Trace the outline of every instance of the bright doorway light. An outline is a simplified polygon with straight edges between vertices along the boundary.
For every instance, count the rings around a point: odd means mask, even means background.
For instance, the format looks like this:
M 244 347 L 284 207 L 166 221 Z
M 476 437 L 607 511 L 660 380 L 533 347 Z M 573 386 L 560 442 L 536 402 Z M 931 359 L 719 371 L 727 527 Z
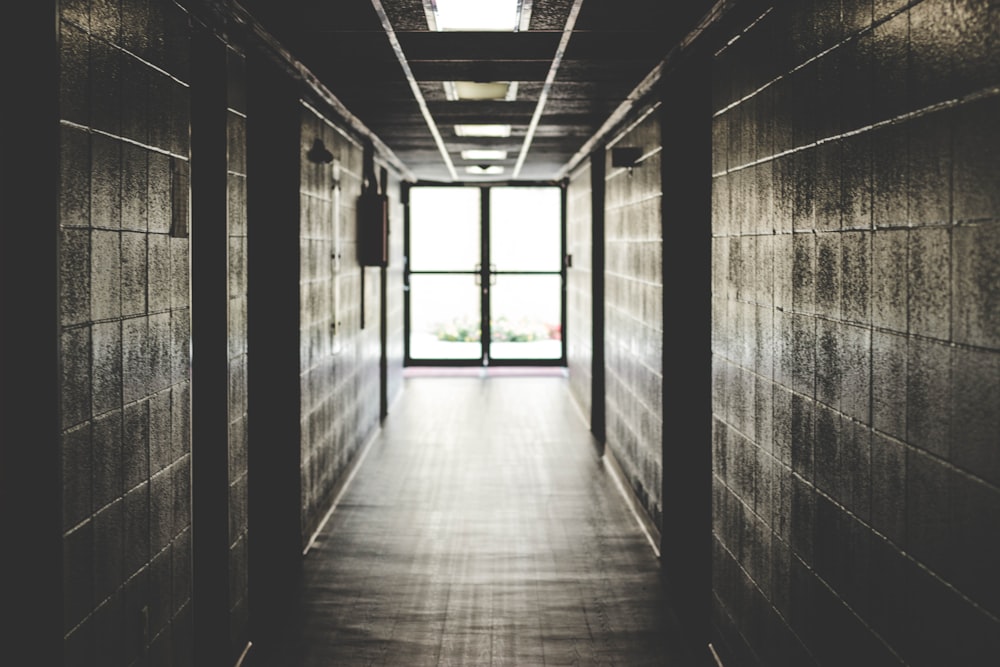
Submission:
M 470 149 L 461 151 L 462 158 L 468 160 L 503 160 L 507 158 L 507 151 L 491 149 Z
M 509 137 L 511 132 L 511 126 L 499 124 L 462 124 L 454 126 L 457 136 L 472 137 Z
M 437 31 L 516 31 L 520 23 L 518 0 L 431 0 Z

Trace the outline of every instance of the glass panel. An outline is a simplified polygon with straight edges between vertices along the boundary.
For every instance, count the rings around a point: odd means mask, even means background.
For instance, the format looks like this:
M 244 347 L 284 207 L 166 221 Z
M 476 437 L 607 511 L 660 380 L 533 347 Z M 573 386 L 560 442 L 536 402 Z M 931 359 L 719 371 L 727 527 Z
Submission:
M 410 190 L 410 249 L 409 266 L 410 270 L 450 271 L 454 270 L 474 271 L 480 260 L 480 189 L 473 187 L 415 187 Z
M 491 222 L 490 241 L 491 261 L 497 271 L 561 271 L 561 195 L 559 187 L 505 187 L 490 189 L 490 208 Z
M 491 334 L 490 357 L 498 359 L 558 359 L 562 357 L 561 314 L 561 277 L 557 275 L 500 275 L 494 277 L 495 283 L 490 292 L 491 304 Z
M 480 326 L 481 292 L 474 275 L 423 275 L 410 275 L 411 330 L 410 335 L 410 356 L 414 359 L 479 359 L 482 355 Z

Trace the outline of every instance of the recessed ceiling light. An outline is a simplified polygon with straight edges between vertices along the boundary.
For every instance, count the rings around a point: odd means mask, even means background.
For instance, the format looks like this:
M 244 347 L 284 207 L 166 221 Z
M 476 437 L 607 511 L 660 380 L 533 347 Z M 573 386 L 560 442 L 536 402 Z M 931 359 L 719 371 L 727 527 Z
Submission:
M 493 82 L 449 81 L 443 83 L 447 99 L 452 100 L 513 100 L 516 95 L 517 84 L 509 82 Z
M 490 149 L 471 149 L 461 151 L 462 158 L 468 160 L 503 160 L 507 158 L 507 151 Z
M 504 166 L 492 165 L 490 166 L 467 166 L 466 171 L 467 173 L 479 175 L 495 175 L 504 173 Z
M 474 2 L 467 0 L 431 0 L 437 31 L 516 31 L 520 24 L 518 0 L 478 0 Z
M 455 131 L 459 136 L 474 137 L 509 137 L 511 132 L 511 126 L 498 124 L 461 124 L 455 126 Z

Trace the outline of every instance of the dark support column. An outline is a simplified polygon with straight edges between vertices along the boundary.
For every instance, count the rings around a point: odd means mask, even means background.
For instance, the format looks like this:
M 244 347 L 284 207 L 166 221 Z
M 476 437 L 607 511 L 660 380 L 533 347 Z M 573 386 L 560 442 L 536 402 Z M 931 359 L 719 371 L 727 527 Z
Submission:
M 226 47 L 210 30 L 196 30 L 192 43 L 192 60 L 198 65 L 192 69 L 191 106 L 192 222 L 191 228 L 192 388 L 192 493 L 194 642 L 196 664 L 226 665 L 234 662 L 229 639 L 229 517 L 228 434 L 229 424 L 228 299 L 227 98 Z
M 605 202 L 606 154 L 603 148 L 595 151 L 591 156 L 591 189 L 592 285 L 592 369 L 591 408 L 591 431 L 602 447 L 606 441 L 605 384 L 605 315 L 604 311 L 605 271 L 605 250 L 604 245 L 605 223 Z
M 58 99 L 59 83 L 57 15 L 58 2 L 25 2 L 5 7 L 5 22 L 18 33 L 3 40 L 1 73 L 8 96 L 0 109 L 0 307 L 4 324 L 0 328 L 0 376 L 4 385 L 0 407 L 0 520 L 5 536 L 0 565 L 0 610 L 4 619 L 0 633 L 0 663 L 9 664 L 63 665 L 62 502 L 60 440 L 59 217 L 59 136 Z
M 662 565 L 669 594 L 677 614 L 699 656 L 708 655 L 711 584 L 711 172 L 711 91 L 710 62 L 706 58 L 686 61 L 666 83 L 661 114 L 663 145 L 663 251 L 664 375 L 663 408 L 664 427 L 662 492 L 663 496 Z
M 383 265 L 380 269 L 380 363 L 379 367 L 380 389 L 380 420 L 384 420 L 388 415 L 388 274 L 387 267 Z M 380 170 L 380 192 L 387 193 L 388 183 L 388 171 L 383 166 Z
M 249 543 L 249 589 L 252 638 L 255 644 L 264 643 L 280 627 L 300 574 L 302 543 L 301 526 L 299 338 L 300 297 L 299 292 L 299 158 L 300 110 L 296 91 L 289 77 L 263 56 L 252 54 L 248 58 L 247 178 L 248 182 L 248 410 L 254 425 L 248 439 L 249 500 L 248 515 Z

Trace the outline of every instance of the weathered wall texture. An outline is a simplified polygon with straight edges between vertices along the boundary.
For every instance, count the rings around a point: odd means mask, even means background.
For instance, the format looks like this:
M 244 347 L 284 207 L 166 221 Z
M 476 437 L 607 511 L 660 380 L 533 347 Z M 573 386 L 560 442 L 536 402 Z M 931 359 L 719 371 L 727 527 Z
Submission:
M 1000 516 L 1000 281 L 1000 202 L 996 156 L 1000 150 L 1000 52 L 995 48 L 1000 21 L 995 3 L 973 0 L 875 1 L 783 2 L 716 57 L 713 244 L 714 380 L 714 625 L 732 664 L 973 664 L 1000 652 L 1000 545 L 993 539 Z
M 248 557 L 249 546 L 248 505 L 249 470 L 247 453 L 250 424 L 247 407 L 248 393 L 247 373 L 248 355 L 247 319 L 248 293 L 247 237 L 246 91 L 247 79 L 245 55 L 229 47 L 227 54 L 228 92 L 228 178 L 227 187 L 229 246 L 228 250 L 229 262 L 228 352 L 229 356 L 229 488 L 230 507 L 229 534 L 229 565 L 230 645 L 239 649 L 246 646 L 249 640 Z
M 592 342 L 593 338 L 592 289 L 592 202 L 591 169 L 589 165 L 574 173 L 569 183 L 567 193 L 567 252 L 572 258 L 572 264 L 567 270 L 567 329 L 566 352 L 570 386 L 573 394 L 585 415 L 589 418 L 592 402 L 592 367 L 593 357 Z M 597 397 L 602 402 L 604 397 Z
M 188 192 L 174 171 L 186 168 L 189 152 L 189 28 L 186 14 L 170 1 L 142 3 L 64 2 L 60 25 L 61 182 L 59 223 L 62 231 L 60 308 L 62 328 L 61 360 L 64 564 L 65 586 L 64 622 L 66 664 L 133 664 L 145 654 L 151 663 L 187 665 L 191 655 L 190 392 L 189 244 L 187 238 L 172 234 L 172 187 L 186 200 Z
M 661 501 L 662 443 L 662 343 L 663 337 L 662 290 L 661 139 L 658 114 L 651 113 L 620 138 L 615 145 L 641 147 L 644 156 L 633 170 L 611 166 L 611 150 L 607 154 L 605 224 L 605 323 L 607 447 L 621 465 L 633 489 L 655 524 L 659 527 L 662 512 Z
M 380 270 L 360 267 L 357 258 L 356 201 L 361 192 L 363 151 L 359 143 L 309 108 L 303 108 L 301 133 L 300 244 L 300 354 L 301 404 L 300 423 L 303 542 L 307 541 L 323 517 L 348 466 L 379 424 L 380 303 Z M 314 163 L 305 158 L 317 137 L 334 157 L 334 163 Z M 339 187 L 333 188 L 333 165 L 339 165 Z

